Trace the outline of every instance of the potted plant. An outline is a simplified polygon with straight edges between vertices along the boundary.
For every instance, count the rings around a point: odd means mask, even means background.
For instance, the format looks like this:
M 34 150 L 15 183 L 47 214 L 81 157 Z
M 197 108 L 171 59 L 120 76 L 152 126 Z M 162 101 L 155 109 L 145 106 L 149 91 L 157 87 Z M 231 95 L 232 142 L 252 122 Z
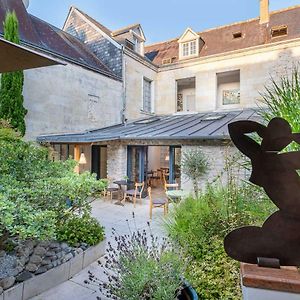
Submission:
M 182 275 L 185 269 L 186 261 L 178 250 L 165 238 L 159 238 L 153 235 L 151 231 L 150 225 L 148 222 L 149 234 L 145 230 L 141 231 L 137 230 L 128 235 L 120 235 L 113 229 L 116 246 L 109 242 L 107 252 L 104 258 L 104 262 L 99 262 L 99 266 L 102 270 L 106 278 L 103 280 L 96 277 L 93 273 L 89 272 L 89 279 L 84 283 L 97 285 L 102 296 L 113 299 L 142 300 L 169 300 L 173 299 L 190 300 L 194 300 L 198 299 L 196 292 L 186 283 Z

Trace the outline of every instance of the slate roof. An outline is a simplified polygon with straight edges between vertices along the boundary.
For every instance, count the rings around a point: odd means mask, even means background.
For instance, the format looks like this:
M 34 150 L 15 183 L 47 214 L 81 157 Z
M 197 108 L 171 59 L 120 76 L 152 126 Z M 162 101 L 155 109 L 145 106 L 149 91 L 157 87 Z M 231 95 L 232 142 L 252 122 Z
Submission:
M 261 120 L 256 112 L 248 109 L 248 110 L 222 112 L 189 114 L 180 114 L 165 116 L 157 116 L 141 119 L 124 124 L 119 124 L 114 126 L 88 131 L 81 133 L 66 134 L 46 135 L 42 135 L 37 138 L 38 142 L 65 143 L 88 143 L 106 141 L 123 140 L 121 141 L 132 140 L 209 140 L 228 140 L 229 136 L 227 126 L 231 122 L 239 120 Z
M 19 21 L 19 28 L 21 43 L 22 44 L 43 52 L 50 54 L 66 61 L 74 63 L 98 72 L 115 79 L 119 79 L 80 41 L 69 34 L 42 20 L 28 13 L 23 4 L 22 0 L 0 0 L 0 35 L 3 35 L 3 23 L 7 11 L 15 11 Z
M 270 22 L 267 24 L 259 24 L 259 18 L 253 19 L 246 21 L 232 24 L 204 31 L 198 33 L 200 37 L 204 42 L 204 46 L 199 48 L 199 57 L 206 57 L 212 55 L 221 54 L 235 50 L 244 49 L 255 46 L 270 44 L 277 42 L 300 38 L 300 28 L 299 24 L 300 16 L 300 6 L 295 6 L 283 10 L 271 12 L 270 15 Z M 161 66 L 164 59 L 173 59 L 174 62 L 178 62 L 179 50 L 178 38 L 151 45 L 145 47 L 145 55 L 154 63 Z M 271 37 L 271 28 L 275 26 L 280 26 L 283 25 L 288 25 L 288 35 L 274 38 Z M 244 38 L 233 39 L 233 34 L 233 33 L 241 32 Z

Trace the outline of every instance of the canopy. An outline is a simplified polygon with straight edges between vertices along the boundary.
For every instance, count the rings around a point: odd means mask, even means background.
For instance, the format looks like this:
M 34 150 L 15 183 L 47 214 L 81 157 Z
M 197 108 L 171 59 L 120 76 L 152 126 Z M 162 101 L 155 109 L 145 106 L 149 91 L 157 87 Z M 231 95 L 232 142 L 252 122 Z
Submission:
M 11 72 L 21 70 L 36 68 L 54 65 L 65 64 L 48 56 L 37 52 L 26 47 L 15 44 L 4 39 L 0 37 L 0 73 Z

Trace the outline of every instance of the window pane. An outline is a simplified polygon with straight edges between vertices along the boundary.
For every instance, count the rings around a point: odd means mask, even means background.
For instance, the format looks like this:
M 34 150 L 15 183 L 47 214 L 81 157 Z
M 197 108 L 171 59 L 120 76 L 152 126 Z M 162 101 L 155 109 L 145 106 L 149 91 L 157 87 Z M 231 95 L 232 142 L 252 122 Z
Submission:
M 152 82 L 144 78 L 143 89 L 143 110 L 147 112 L 152 112 L 151 101 L 151 86 Z
M 183 55 L 184 56 L 188 56 L 189 54 L 189 43 L 184 43 L 183 46 L 183 53 L 182 51 Z
M 191 43 L 190 41 L 190 55 L 195 55 L 196 53 L 196 41 L 192 41 Z

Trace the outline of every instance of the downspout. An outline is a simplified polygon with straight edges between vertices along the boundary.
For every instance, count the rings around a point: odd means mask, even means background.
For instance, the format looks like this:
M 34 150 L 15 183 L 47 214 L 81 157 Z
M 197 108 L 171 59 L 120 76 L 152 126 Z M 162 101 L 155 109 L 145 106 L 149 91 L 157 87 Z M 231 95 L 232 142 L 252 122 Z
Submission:
M 122 124 L 126 123 L 126 104 L 127 100 L 126 93 L 126 65 L 125 56 L 124 45 L 122 45 L 122 95 L 122 107 L 121 116 Z

